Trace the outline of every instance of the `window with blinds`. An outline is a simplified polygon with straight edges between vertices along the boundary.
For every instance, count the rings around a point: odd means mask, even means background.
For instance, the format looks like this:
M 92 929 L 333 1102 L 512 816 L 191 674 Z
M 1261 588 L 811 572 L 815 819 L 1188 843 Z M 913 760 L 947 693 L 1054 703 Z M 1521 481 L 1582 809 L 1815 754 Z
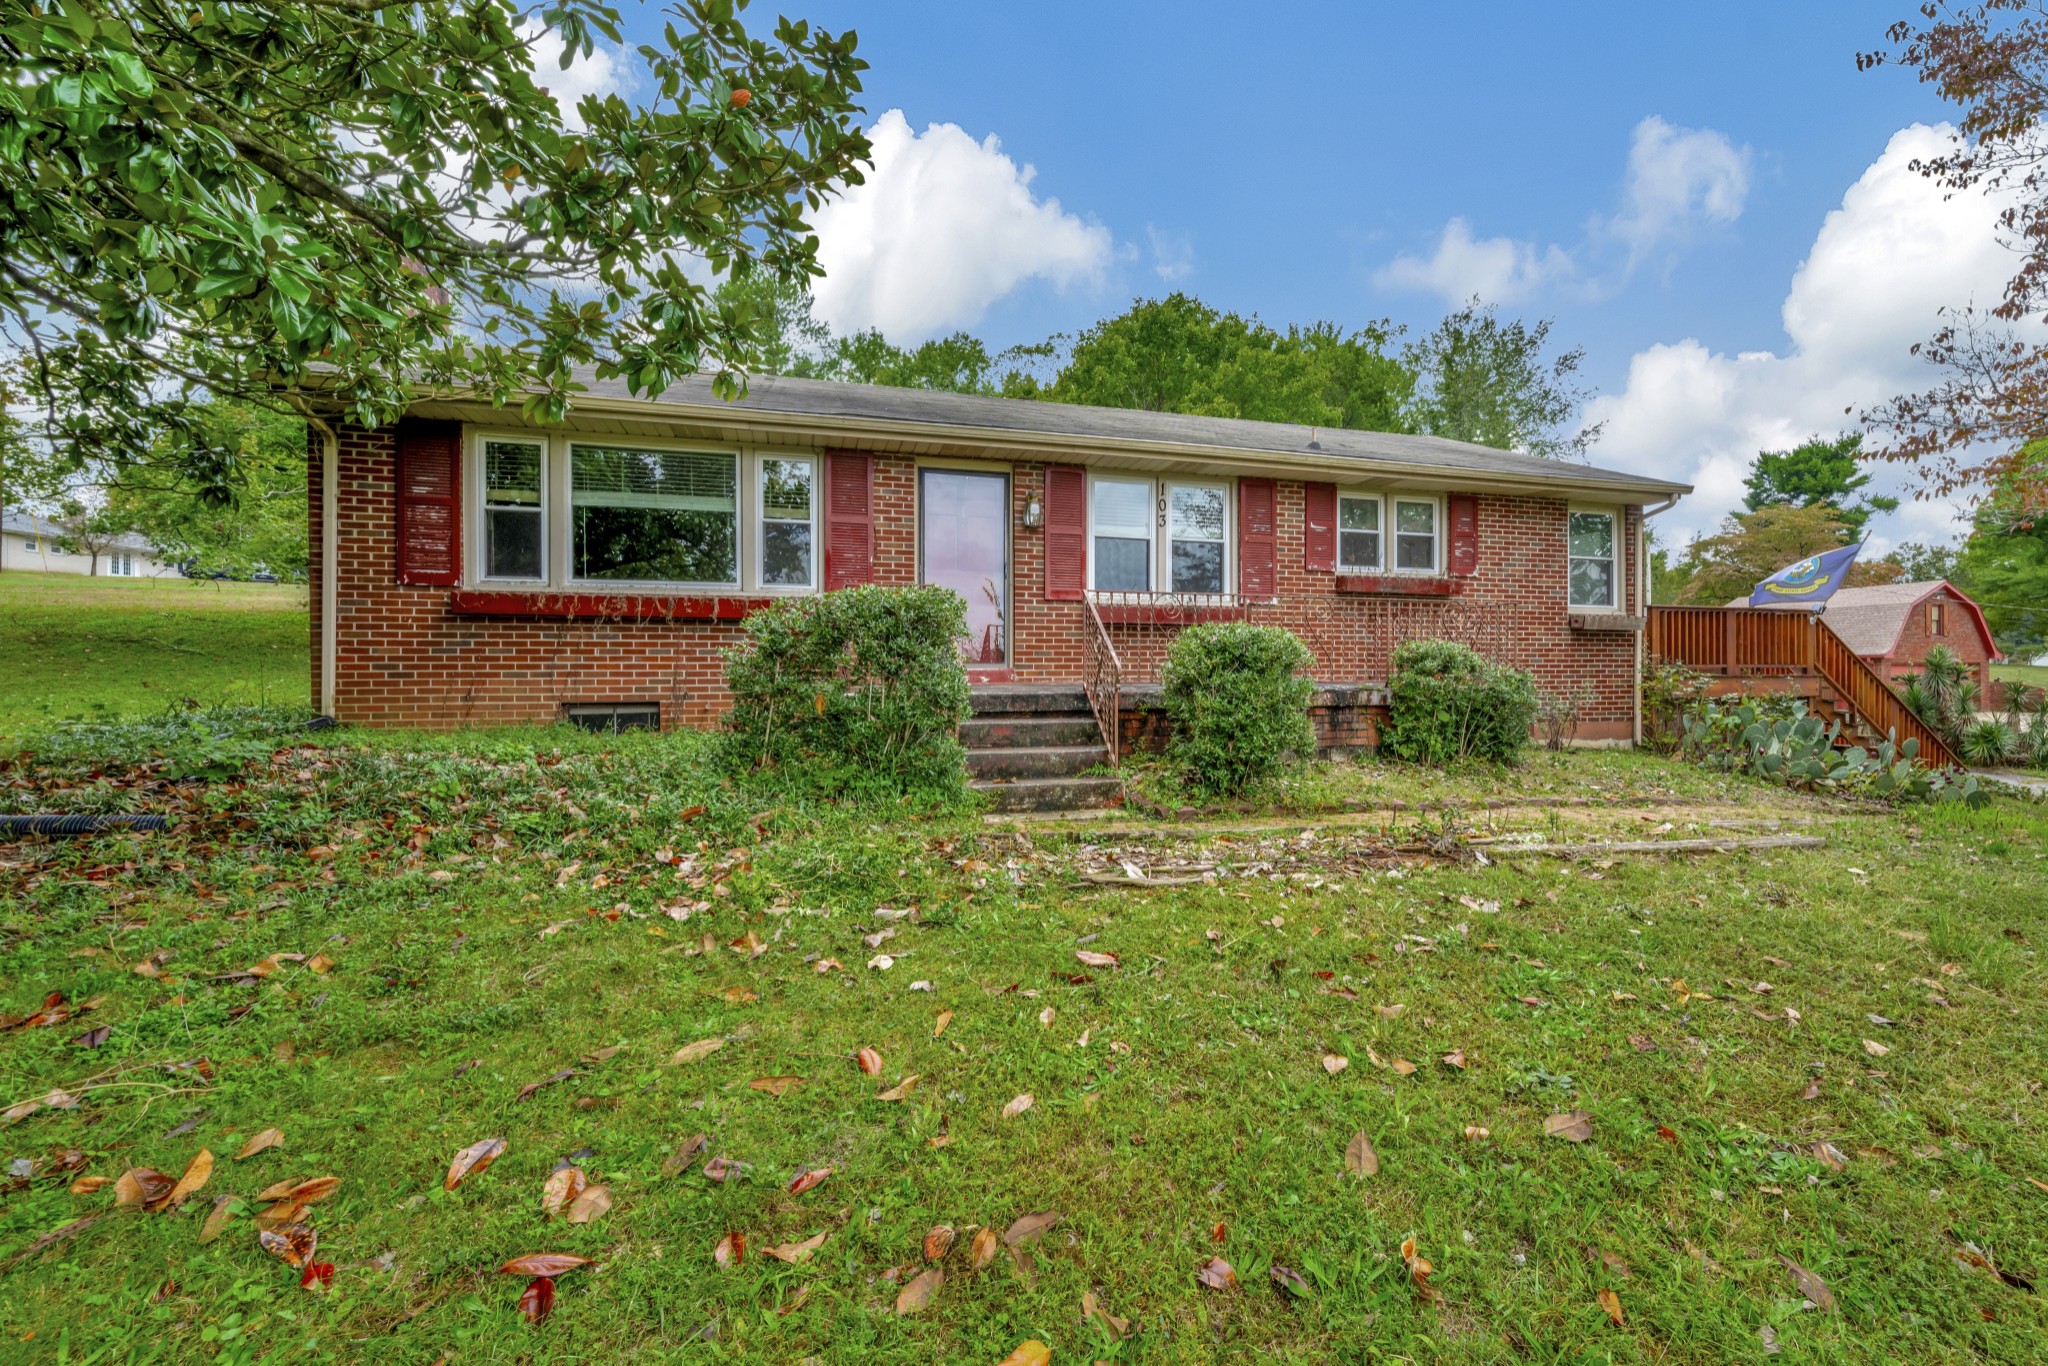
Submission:
M 580 580 L 643 582 L 737 586 L 739 579 L 738 538 L 738 461 L 732 454 L 577 444 L 571 447 L 571 551 L 575 577 Z

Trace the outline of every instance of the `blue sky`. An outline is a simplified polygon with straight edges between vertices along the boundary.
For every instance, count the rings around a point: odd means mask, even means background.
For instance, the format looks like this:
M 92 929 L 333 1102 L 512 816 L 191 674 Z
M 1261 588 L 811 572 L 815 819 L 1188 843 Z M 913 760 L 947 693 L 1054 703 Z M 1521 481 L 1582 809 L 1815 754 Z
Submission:
M 1074 329 L 1174 287 L 1274 322 L 1387 318 L 1426 330 L 1463 291 L 1480 286 L 1509 313 L 1557 318 L 1557 336 L 1585 347 L 1609 433 L 1595 462 L 1696 479 L 1702 491 L 1671 519 L 1674 531 L 1700 530 L 1730 506 L 1752 448 L 1841 424 L 1842 407 L 1874 401 L 1919 378 L 1903 348 L 1932 328 L 1934 306 L 1993 289 L 2002 277 L 1987 204 L 1949 205 L 1904 166 L 1948 111 L 1904 71 L 1854 69 L 1906 4 L 1623 5 L 1089 4 L 977 5 L 793 0 L 785 9 L 861 37 L 869 119 L 891 151 L 869 188 L 819 224 L 834 275 L 820 301 L 839 324 L 880 323 L 899 342 L 964 326 L 998 346 Z M 1919 504 L 1877 527 L 1885 541 L 1942 535 L 1950 510 Z M 659 21 L 647 8 L 627 13 L 635 27 Z

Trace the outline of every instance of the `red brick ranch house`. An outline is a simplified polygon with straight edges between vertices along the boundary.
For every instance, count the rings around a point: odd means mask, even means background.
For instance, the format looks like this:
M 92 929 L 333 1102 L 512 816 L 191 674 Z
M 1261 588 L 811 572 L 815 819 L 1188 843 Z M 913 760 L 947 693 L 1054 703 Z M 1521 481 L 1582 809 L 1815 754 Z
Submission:
M 633 398 L 619 382 L 591 382 L 565 427 L 535 427 L 490 406 L 424 396 L 397 425 L 373 431 L 339 422 L 311 457 L 313 685 L 322 711 L 350 724 L 435 727 L 558 720 L 711 727 L 727 709 L 720 653 L 740 640 L 742 618 L 772 600 L 862 583 L 949 585 L 967 599 L 976 710 L 1055 741 L 1094 717 L 1113 748 L 1153 730 L 1146 699 L 1173 634 L 1190 621 L 1244 619 L 1292 628 L 1314 652 L 1321 740 L 1332 749 L 1367 740 L 1392 649 L 1405 638 L 1452 637 L 1533 673 L 1543 690 L 1583 698 L 1581 741 L 1636 738 L 1645 590 L 1642 520 L 1690 490 L 1685 485 L 1440 439 L 776 378 L 756 379 L 746 400 L 726 403 L 695 377 L 654 398 Z

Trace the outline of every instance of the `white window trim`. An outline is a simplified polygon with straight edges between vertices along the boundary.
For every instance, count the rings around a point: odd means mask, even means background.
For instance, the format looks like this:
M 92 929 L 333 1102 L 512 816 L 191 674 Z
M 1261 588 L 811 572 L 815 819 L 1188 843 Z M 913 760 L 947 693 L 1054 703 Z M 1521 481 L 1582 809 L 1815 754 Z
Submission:
M 825 464 L 823 451 L 811 448 L 735 446 L 731 444 L 593 433 L 473 427 L 466 432 L 464 459 L 464 583 L 474 585 L 518 590 L 762 596 L 809 596 L 821 593 Z M 573 446 L 580 445 L 727 455 L 736 461 L 737 582 L 582 579 L 574 576 Z M 535 444 L 543 448 L 541 578 L 491 578 L 483 575 L 485 518 L 483 448 L 490 439 Z M 769 459 L 804 461 L 812 468 L 810 585 L 763 585 L 761 565 L 764 482 L 760 462 Z
M 821 507 L 825 497 L 823 452 L 809 450 L 750 448 L 742 453 L 741 477 L 748 490 L 748 504 L 752 509 L 751 519 L 740 533 L 743 550 L 749 540 L 752 544 L 751 553 L 745 561 L 750 592 L 768 596 L 804 596 L 818 593 L 823 558 Z M 764 584 L 765 522 L 765 479 L 762 474 L 762 463 L 768 460 L 802 461 L 811 468 L 810 516 L 810 581 L 804 585 Z
M 1163 476 L 1112 469 L 1089 470 L 1086 507 L 1087 591 L 1111 603 L 1124 596 L 1168 595 L 1213 603 L 1226 602 L 1236 594 L 1237 491 L 1235 479 Z M 1149 485 L 1151 513 L 1148 526 L 1151 588 L 1142 595 L 1133 590 L 1097 589 L 1095 575 L 1099 557 L 1095 553 L 1095 487 L 1101 481 Z M 1172 548 L 1170 490 L 1175 487 L 1211 489 L 1221 492 L 1224 500 L 1223 559 L 1223 590 L 1219 593 L 1179 592 L 1172 587 Z
M 1571 504 L 1567 508 L 1566 536 L 1566 597 L 1568 610 L 1577 613 L 1620 613 L 1624 610 L 1625 588 L 1622 577 L 1622 538 L 1624 521 L 1620 508 L 1612 506 Z M 1609 556 L 1611 597 L 1608 604 L 1584 604 L 1571 601 L 1571 570 L 1573 560 L 1586 557 L 1573 556 L 1571 549 L 1570 517 L 1575 514 L 1598 515 L 1609 518 L 1612 531 L 1610 542 L 1611 552 Z
M 1410 577 L 1442 577 L 1446 561 L 1447 520 L 1444 496 L 1437 493 L 1394 493 L 1385 494 L 1383 546 L 1382 553 L 1386 568 L 1383 572 Z M 1427 568 L 1403 568 L 1399 566 L 1398 547 L 1398 510 L 1401 503 L 1428 504 L 1433 507 L 1432 564 Z
M 464 500 L 468 506 L 467 531 L 466 576 L 471 583 L 545 588 L 552 583 L 551 572 L 554 561 L 552 528 L 554 501 L 550 472 L 553 462 L 553 444 L 546 433 L 493 430 L 477 430 L 467 446 L 464 475 L 466 488 L 474 493 Z M 538 577 L 495 577 L 485 574 L 488 509 L 485 498 L 485 445 L 492 441 L 538 446 L 541 452 L 539 516 L 541 520 L 541 571 Z
M 1377 574 L 1386 572 L 1390 542 L 1389 515 L 1389 499 L 1387 494 L 1364 489 L 1343 489 L 1339 488 L 1335 513 L 1333 560 L 1338 575 Z M 1346 499 L 1354 501 L 1369 501 L 1379 505 L 1379 560 L 1376 565 L 1368 566 L 1347 563 L 1343 557 L 1343 537 L 1342 504 Z

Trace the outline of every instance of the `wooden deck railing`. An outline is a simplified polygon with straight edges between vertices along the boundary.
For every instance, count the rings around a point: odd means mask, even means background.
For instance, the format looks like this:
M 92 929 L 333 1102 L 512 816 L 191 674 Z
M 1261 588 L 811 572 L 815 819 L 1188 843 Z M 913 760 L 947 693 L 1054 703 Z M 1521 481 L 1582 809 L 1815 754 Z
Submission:
M 1083 688 L 1102 736 L 1111 768 L 1118 766 L 1120 755 L 1122 664 L 1093 598 L 1086 602 Z
M 1875 735 L 1917 740 L 1919 762 L 1928 767 L 1953 767 L 1961 762 L 1945 742 L 1903 703 L 1882 676 L 1845 644 L 1820 615 L 1777 608 L 1744 608 L 1651 606 L 1645 645 L 1649 652 L 1713 676 L 1784 678 L 1807 676 L 1823 679 Z

